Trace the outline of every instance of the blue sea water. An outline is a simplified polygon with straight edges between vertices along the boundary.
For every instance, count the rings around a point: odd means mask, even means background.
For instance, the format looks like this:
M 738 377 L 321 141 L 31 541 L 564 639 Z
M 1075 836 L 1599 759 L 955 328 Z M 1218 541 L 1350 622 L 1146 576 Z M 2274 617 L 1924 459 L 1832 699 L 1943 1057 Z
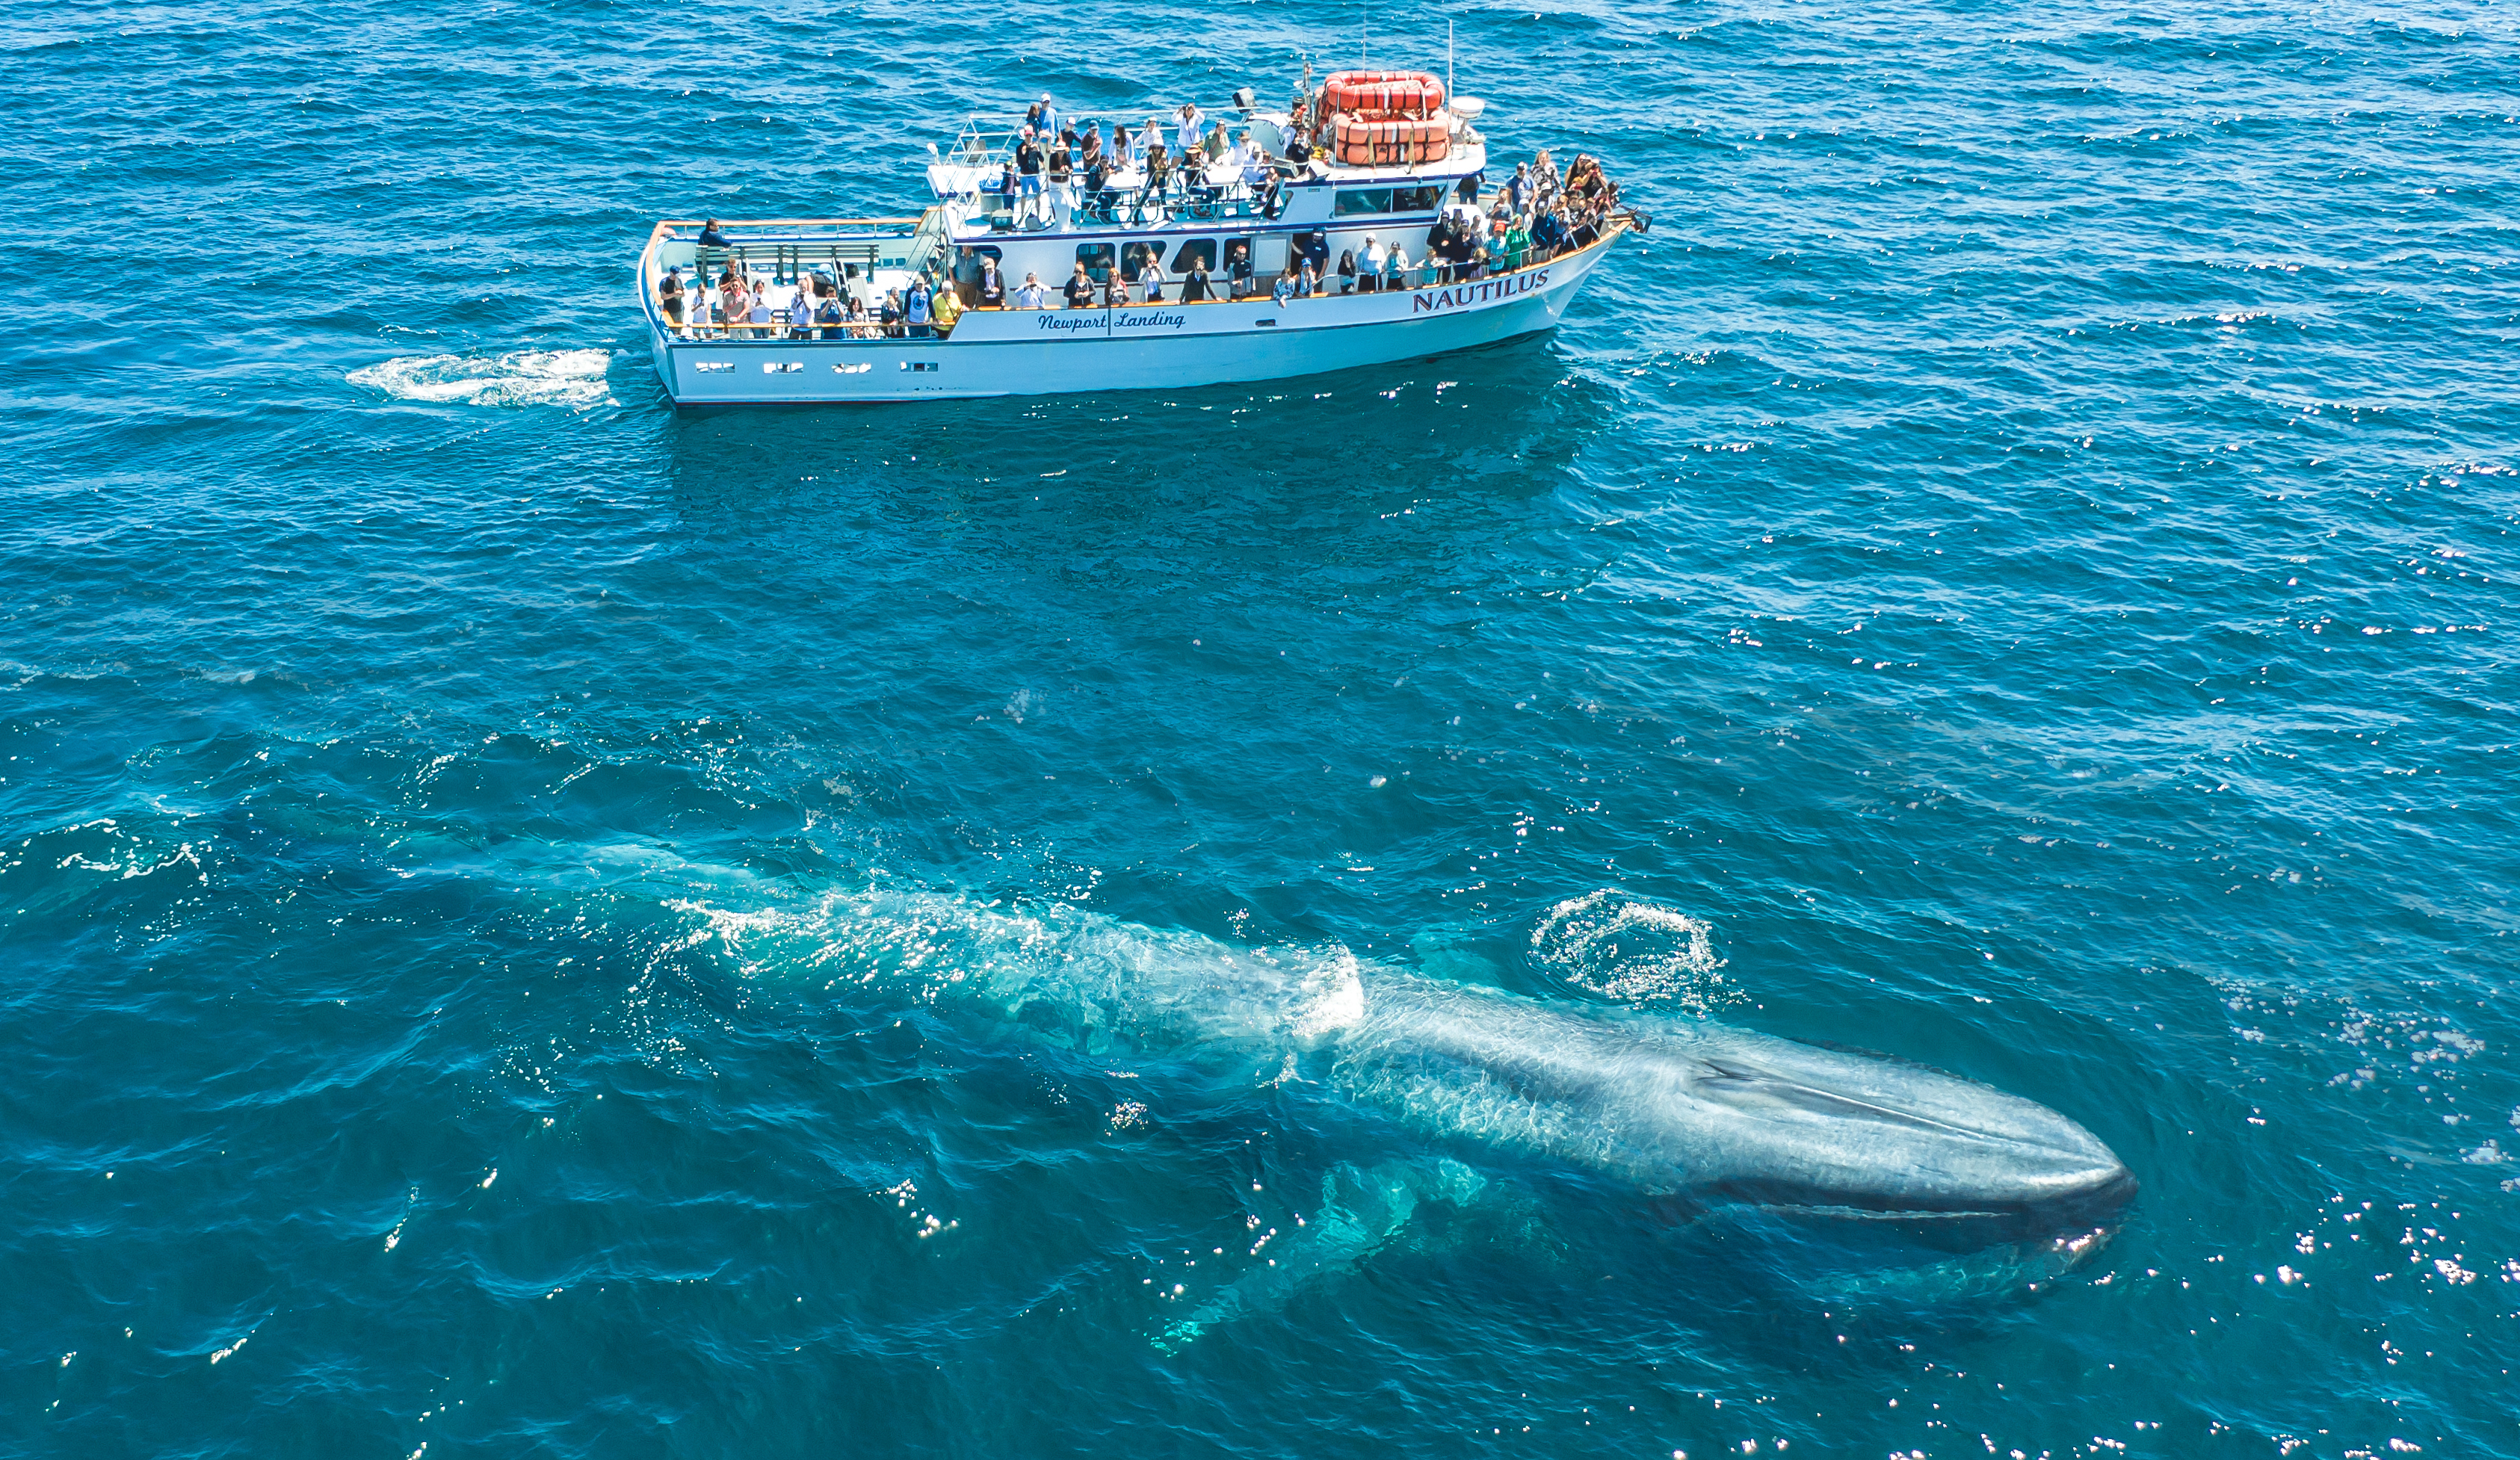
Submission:
M 56 1456 L 1546 1455 L 2474 1456 L 2520 1453 L 2520 1005 L 2515 1005 L 2520 51 L 2508 6 L 1674 4 L 1375 9 L 1374 61 L 1441 66 L 1445 22 L 1501 148 L 1597 152 L 1657 222 L 1604 265 L 1556 333 L 1463 356 L 1255 386 L 890 408 L 676 414 L 651 374 L 626 271 L 654 217 L 852 215 L 916 207 L 921 143 L 1041 91 L 1108 116 L 1354 57 L 1360 13 L 1317 6 L 385 5 L 253 1 L 26 10 L 0 42 L 15 270 L 0 455 L 0 1454 Z M 1416 1136 L 1191 1045 L 1016 1037 L 950 997 L 957 971 L 1057 965 L 1083 948 L 1182 984 L 1229 948 L 1295 968 L 1340 961 L 1884 1050 L 2052 1105 L 2108 1140 L 2144 1184 L 2114 1239 L 2066 1271 L 1816 1237 Z M 1180 1345 L 1164 1331 L 1389 1172 L 1450 1158 L 1479 1169 L 1487 1198 L 1426 1203 L 1346 1260 Z

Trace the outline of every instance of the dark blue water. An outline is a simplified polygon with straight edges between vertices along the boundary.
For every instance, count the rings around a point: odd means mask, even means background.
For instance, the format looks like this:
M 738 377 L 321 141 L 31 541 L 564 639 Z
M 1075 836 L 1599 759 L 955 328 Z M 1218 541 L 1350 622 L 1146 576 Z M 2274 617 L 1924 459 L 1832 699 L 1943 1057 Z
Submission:
M 2508 7 L 1649 5 L 1375 12 L 1375 60 L 1439 64 L 1446 18 L 1500 147 L 1596 151 L 1658 221 L 1605 265 L 1556 334 L 1457 358 L 1249 388 L 860 410 L 675 414 L 650 374 L 626 270 L 655 216 L 805 216 L 915 207 L 919 143 L 1042 90 L 1106 115 L 1292 78 L 1294 50 L 1352 58 L 1354 10 L 1081 3 L 1008 15 L 892 6 L 86 4 L 16 15 L 0 54 L 14 123 L 0 179 L 20 288 L 0 354 L 0 1454 L 59 1456 L 1480 1455 L 2477 1455 L 2520 1453 L 2520 1023 L 2515 965 L 2520 67 Z M 1442 1145 L 1191 1047 L 1025 1038 L 957 1009 L 954 971 L 1059 958 L 1082 940 L 1170 978 L 1227 947 L 1725 1020 L 1932 1063 L 2054 1106 L 2123 1153 L 2144 1190 L 2111 1244 L 2062 1274 L 1671 1210 L 1610 1184 Z M 1257 1263 L 1255 1237 L 1444 1158 L 1489 1183 L 1169 1353 L 1153 1338 Z

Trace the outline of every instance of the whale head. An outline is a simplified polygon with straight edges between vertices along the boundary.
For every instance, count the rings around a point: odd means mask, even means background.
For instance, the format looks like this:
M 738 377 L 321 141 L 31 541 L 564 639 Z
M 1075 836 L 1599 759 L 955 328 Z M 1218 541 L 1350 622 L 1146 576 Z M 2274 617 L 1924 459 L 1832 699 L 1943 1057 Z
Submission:
M 2135 1197 L 2138 1183 L 2121 1159 L 2090 1130 L 2045 1105 L 1922 1066 L 1763 1037 L 1707 1040 L 1676 1052 L 1667 1095 L 1709 1193 L 1778 1207 L 1851 1215 L 1943 1220 L 2020 1230 L 2087 1227 L 2110 1221 Z M 1709 1171 L 1701 1153 L 1712 1147 L 1729 1155 Z

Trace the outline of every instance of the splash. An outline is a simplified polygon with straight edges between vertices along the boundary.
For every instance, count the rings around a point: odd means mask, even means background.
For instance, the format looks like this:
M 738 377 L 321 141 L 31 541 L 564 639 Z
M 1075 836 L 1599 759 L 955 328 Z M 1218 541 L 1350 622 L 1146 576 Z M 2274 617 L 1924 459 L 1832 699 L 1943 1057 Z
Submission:
M 1713 954 L 1709 924 L 1669 907 L 1603 889 L 1562 902 L 1551 908 L 1531 930 L 1527 954 L 1533 966 L 1552 980 L 1598 996 L 1704 1014 L 1736 997 L 1720 973 L 1724 961 Z
M 600 348 L 548 351 L 518 351 L 494 355 L 447 354 L 397 357 L 348 373 L 347 382 L 377 390 L 396 400 L 477 406 L 562 406 L 581 410 L 611 403 L 607 378 L 612 356 Z

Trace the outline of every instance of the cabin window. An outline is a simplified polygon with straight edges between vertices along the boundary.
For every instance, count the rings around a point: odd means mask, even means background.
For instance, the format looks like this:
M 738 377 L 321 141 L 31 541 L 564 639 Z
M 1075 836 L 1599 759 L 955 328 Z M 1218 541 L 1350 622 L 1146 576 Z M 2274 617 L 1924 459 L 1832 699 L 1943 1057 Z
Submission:
M 1434 186 L 1395 188 L 1391 195 L 1390 211 L 1403 213 L 1432 210 L 1437 207 L 1445 190 Z
M 1186 276 L 1194 265 L 1213 274 L 1217 266 L 1217 248 L 1215 240 L 1199 239 L 1184 241 L 1177 245 L 1173 253 L 1172 271 L 1177 276 Z
M 1136 283 L 1149 264 L 1161 264 L 1166 244 L 1161 243 L 1132 242 L 1122 251 L 1121 268 L 1124 282 Z
M 1107 283 L 1114 261 L 1114 246 L 1109 243 L 1079 244 L 1075 253 L 1076 262 L 1084 267 L 1090 279 L 1099 284 Z
M 1366 190 L 1339 190 L 1335 197 L 1333 216 L 1349 216 L 1383 213 L 1391 210 L 1392 192 L 1387 189 L 1370 189 Z

